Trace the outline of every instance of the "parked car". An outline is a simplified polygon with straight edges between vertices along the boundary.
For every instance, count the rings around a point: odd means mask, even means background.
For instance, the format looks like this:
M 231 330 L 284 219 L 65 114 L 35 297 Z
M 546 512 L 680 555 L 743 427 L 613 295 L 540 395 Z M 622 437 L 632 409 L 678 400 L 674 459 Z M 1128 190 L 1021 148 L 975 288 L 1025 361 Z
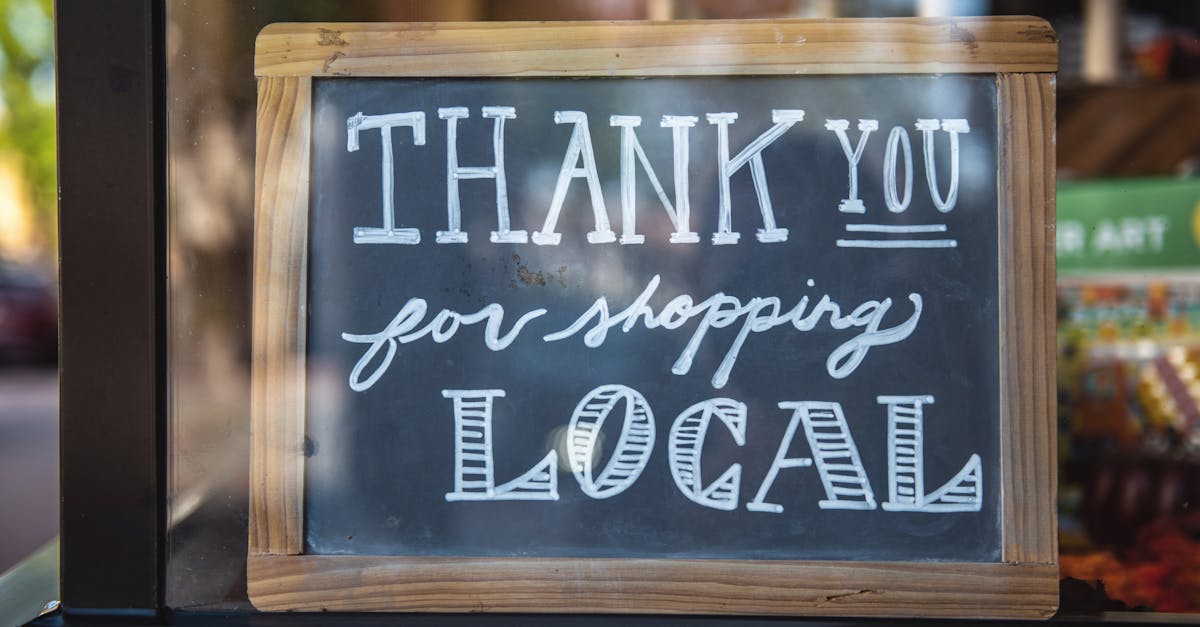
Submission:
M 0 259 L 0 361 L 7 363 L 54 363 L 57 359 L 58 329 L 58 311 L 56 294 L 51 285 L 30 268 L 11 261 Z

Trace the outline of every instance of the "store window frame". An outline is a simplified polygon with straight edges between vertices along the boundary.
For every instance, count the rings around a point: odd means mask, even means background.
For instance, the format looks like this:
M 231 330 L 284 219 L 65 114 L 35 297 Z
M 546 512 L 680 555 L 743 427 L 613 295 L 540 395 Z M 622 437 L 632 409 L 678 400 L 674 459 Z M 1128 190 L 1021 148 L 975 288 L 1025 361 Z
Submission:
M 153 0 L 126 0 L 98 3 L 81 0 L 59 0 L 55 6 L 57 67 L 60 253 L 60 307 L 61 587 L 64 612 L 71 615 L 157 616 L 162 608 L 165 505 L 166 276 L 165 267 L 166 182 L 164 4 Z

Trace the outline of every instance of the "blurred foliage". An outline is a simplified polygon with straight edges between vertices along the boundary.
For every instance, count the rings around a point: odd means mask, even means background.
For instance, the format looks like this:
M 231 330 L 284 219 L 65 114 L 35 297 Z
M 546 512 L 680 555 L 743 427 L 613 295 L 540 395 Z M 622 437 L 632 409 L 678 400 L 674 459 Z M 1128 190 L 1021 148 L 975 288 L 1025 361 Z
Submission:
M 57 206 L 53 5 L 52 0 L 0 0 L 0 150 L 13 159 L 28 187 L 34 224 L 47 249 L 55 245 L 56 210 Z

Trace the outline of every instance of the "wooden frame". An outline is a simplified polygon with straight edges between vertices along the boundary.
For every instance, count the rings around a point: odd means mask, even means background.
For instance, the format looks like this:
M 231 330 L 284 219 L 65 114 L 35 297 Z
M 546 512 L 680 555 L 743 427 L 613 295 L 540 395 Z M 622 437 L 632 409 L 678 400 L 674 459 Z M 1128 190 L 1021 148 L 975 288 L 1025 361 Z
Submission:
M 1057 607 L 1054 289 L 1054 72 L 1057 66 L 1056 36 L 1044 21 L 1031 18 L 933 19 L 743 22 L 627 23 L 275 24 L 258 37 L 255 65 L 259 77 L 254 281 L 252 449 L 248 576 L 249 597 L 262 610 L 335 610 L 803 614 L 869 616 L 1046 617 Z M 798 74 L 890 74 L 955 73 L 995 74 L 998 88 L 1000 391 L 1002 561 L 995 563 L 888 563 L 651 559 L 429 558 L 303 555 L 303 472 L 306 268 L 312 78 L 324 76 L 538 76 L 787 75 Z

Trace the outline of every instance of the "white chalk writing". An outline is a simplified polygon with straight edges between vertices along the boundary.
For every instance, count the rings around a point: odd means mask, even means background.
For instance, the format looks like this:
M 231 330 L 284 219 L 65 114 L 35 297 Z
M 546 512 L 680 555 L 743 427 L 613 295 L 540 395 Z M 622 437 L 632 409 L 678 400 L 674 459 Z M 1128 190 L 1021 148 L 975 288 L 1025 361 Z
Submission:
M 891 327 L 883 327 L 883 321 L 893 304 L 891 299 L 865 301 L 846 314 L 842 315 L 842 307 L 826 293 L 813 305 L 806 294 L 789 310 L 784 311 L 779 297 L 754 297 L 743 303 L 741 299 L 720 292 L 698 303 L 689 295 L 680 295 L 667 302 L 657 314 L 649 304 L 661 280 L 656 274 L 642 292 L 628 307 L 614 315 L 610 313 L 607 297 L 602 296 L 572 324 L 563 330 L 545 335 L 543 339 L 548 342 L 563 340 L 583 331 L 584 344 L 593 348 L 602 346 L 610 330 L 619 327 L 627 333 L 640 323 L 647 329 L 677 329 L 693 318 L 701 318 L 689 341 L 672 368 L 673 374 L 682 375 L 690 372 L 695 355 L 709 330 L 728 327 L 742 318 L 742 325 L 711 380 L 712 387 L 719 389 L 725 386 L 739 355 L 749 335 L 789 324 L 798 331 L 811 331 L 828 312 L 828 325 L 837 330 L 856 328 L 861 332 L 833 350 L 825 363 L 829 375 L 838 379 L 847 377 L 858 367 L 872 347 L 896 343 L 908 337 L 916 329 L 924 303 L 919 293 L 908 294 L 914 310 L 907 319 Z
M 558 455 L 552 450 L 529 470 L 515 479 L 500 486 L 495 486 L 492 436 L 493 402 L 495 398 L 505 396 L 504 390 L 442 390 L 442 396 L 453 400 L 455 435 L 455 466 L 454 491 L 445 495 L 446 501 L 529 500 L 558 500 L 556 467 Z

